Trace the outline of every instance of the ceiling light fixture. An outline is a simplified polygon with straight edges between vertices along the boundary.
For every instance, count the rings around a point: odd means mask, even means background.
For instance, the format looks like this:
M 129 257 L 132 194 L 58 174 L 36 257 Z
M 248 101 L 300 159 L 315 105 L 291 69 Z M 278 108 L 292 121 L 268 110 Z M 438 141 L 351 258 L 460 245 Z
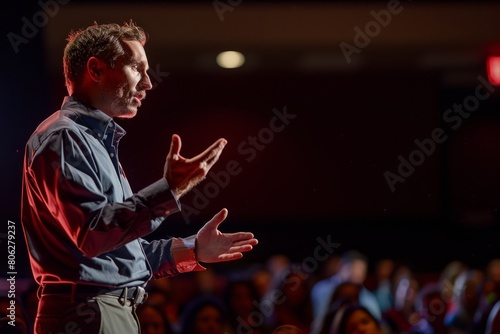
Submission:
M 216 61 L 219 66 L 223 68 L 230 69 L 238 68 L 244 65 L 245 61 L 245 58 L 243 54 L 239 52 L 235 51 L 226 51 L 218 54 L 216 58 Z

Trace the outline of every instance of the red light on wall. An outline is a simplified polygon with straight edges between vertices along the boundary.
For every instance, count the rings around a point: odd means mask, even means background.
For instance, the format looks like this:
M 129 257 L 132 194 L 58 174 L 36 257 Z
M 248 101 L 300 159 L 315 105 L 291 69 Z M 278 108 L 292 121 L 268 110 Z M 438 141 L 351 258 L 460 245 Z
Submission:
M 488 79 L 492 85 L 500 85 L 500 56 L 491 56 L 487 58 L 487 71 Z

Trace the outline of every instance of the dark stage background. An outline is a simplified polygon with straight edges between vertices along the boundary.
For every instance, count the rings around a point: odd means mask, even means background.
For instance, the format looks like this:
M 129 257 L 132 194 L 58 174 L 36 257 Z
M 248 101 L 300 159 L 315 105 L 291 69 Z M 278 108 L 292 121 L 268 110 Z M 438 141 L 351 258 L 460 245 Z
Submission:
M 219 16 L 212 2 L 161 2 L 58 1 L 44 24 L 15 51 L 7 33 L 22 34 L 23 25 L 45 9 L 37 2 L 4 5 L 2 12 L 2 121 L 2 156 L 1 247 L 6 250 L 6 221 L 15 221 L 18 274 L 31 277 L 21 231 L 19 205 L 24 144 L 38 123 L 59 108 L 65 92 L 61 63 L 64 41 L 69 31 L 96 22 L 122 22 L 131 18 L 146 29 L 150 36 L 146 49 L 155 85 L 135 119 L 118 121 L 128 131 L 120 146 L 120 160 L 135 191 L 160 178 L 172 133 L 182 136 L 184 157 L 196 154 L 221 136 L 230 141 L 210 176 L 182 201 L 185 211 L 174 216 L 150 237 L 169 235 L 188 236 L 224 206 L 231 214 L 220 230 L 251 230 L 261 243 L 241 261 L 214 267 L 248 266 L 265 260 L 272 254 L 285 253 L 298 262 L 313 254 L 319 236 L 341 244 L 339 251 L 357 249 L 367 254 L 371 262 L 387 256 L 409 264 L 421 272 L 438 272 L 451 260 L 461 260 L 473 266 L 482 266 L 499 255 L 498 241 L 500 193 L 500 86 L 459 123 L 445 121 L 446 110 L 476 94 L 476 88 L 486 76 L 485 59 L 500 39 L 500 6 L 494 2 L 458 1 L 401 1 L 401 11 L 352 56 L 352 63 L 348 63 L 339 45 L 343 42 L 354 45 L 356 29 L 375 19 L 370 11 L 388 10 L 386 1 L 291 2 L 241 2 Z M 399 160 L 417 156 L 417 142 L 430 141 L 434 129 L 442 129 L 447 139 L 433 145 L 432 152 L 392 191 L 383 173 L 398 173 Z M 217 52 L 234 49 L 245 53 L 248 62 L 238 70 L 217 69 L 214 59 Z M 284 123 L 275 122 L 277 114 L 289 116 Z M 279 123 L 279 131 L 270 129 Z

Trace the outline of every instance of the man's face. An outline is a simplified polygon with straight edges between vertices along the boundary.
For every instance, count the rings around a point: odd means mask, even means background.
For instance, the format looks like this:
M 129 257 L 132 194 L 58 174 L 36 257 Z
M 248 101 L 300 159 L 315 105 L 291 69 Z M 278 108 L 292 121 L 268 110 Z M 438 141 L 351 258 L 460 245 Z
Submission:
M 146 90 L 150 90 L 152 87 L 147 71 L 149 67 L 144 48 L 138 41 L 123 41 L 123 45 L 125 50 L 125 55 L 118 58 L 114 68 L 106 66 L 99 87 L 102 94 L 100 109 L 111 117 L 128 118 L 134 117 L 137 113 L 138 109 L 141 105 L 141 100 L 145 98 L 146 94 Z

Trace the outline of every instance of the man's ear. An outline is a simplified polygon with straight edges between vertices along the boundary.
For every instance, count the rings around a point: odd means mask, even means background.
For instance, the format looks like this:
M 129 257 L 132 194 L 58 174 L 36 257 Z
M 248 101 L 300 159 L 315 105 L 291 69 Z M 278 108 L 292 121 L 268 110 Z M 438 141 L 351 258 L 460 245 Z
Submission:
M 90 57 L 87 62 L 87 72 L 89 76 L 93 81 L 97 82 L 101 80 L 101 77 L 104 70 L 106 66 L 107 66 L 105 62 L 101 60 L 96 57 Z

